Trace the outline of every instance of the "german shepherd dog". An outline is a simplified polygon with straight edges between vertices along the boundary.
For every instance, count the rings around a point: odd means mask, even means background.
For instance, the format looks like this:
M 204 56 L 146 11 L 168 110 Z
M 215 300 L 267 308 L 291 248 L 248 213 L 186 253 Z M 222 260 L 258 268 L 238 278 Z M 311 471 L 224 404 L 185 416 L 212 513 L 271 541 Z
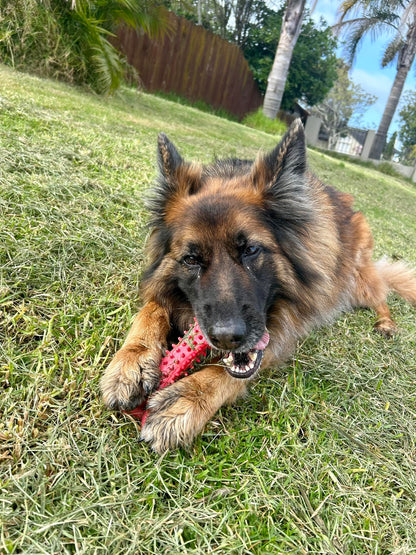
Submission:
M 397 331 L 386 303 L 387 292 L 392 289 L 416 307 L 416 275 L 401 262 L 372 261 L 373 238 L 363 214 L 352 209 L 353 198 L 322 183 L 307 170 L 304 129 L 297 119 L 273 151 L 253 161 L 230 159 L 204 165 L 185 162 L 164 133 L 158 136 L 159 179 L 150 204 L 152 232 L 148 241 L 149 265 L 143 279 L 143 307 L 136 317 L 124 343 L 108 367 L 100 383 L 104 401 L 112 409 L 131 410 L 150 395 L 148 406 L 151 410 L 140 435 L 158 452 L 189 444 L 221 406 L 245 394 L 247 386 L 261 368 L 281 364 L 294 351 L 297 341 L 315 327 L 332 321 L 340 312 L 356 307 L 371 307 L 377 314 L 375 329 L 388 337 Z M 155 391 L 160 380 L 159 363 L 166 348 L 191 325 L 195 316 L 217 359 L 212 363 L 160 391 Z

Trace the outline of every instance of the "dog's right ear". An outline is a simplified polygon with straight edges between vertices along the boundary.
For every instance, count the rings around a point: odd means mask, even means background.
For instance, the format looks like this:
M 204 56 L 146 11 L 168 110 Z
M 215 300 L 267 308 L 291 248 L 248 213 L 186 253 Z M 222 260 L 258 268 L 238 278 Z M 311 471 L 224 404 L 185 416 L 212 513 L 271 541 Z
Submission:
M 175 180 L 177 169 L 182 165 L 183 161 L 175 146 L 173 144 L 163 132 L 158 135 L 158 164 L 161 175 L 167 182 L 171 183 Z
M 295 234 L 314 218 L 315 212 L 315 206 L 312 200 L 312 194 L 307 175 L 306 148 L 304 130 L 300 119 L 296 119 L 291 125 L 276 148 L 267 154 L 259 157 L 253 165 L 251 173 L 251 177 L 254 187 L 261 191 L 269 213 L 275 214 L 273 220 Z

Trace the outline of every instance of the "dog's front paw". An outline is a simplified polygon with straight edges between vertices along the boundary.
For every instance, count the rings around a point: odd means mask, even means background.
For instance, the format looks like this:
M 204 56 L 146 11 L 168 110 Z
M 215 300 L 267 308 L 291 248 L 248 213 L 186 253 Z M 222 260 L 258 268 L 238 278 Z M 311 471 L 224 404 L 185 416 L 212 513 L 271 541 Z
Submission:
M 161 349 L 153 349 L 143 346 L 131 347 L 127 346 L 121 348 L 116 354 L 102 377 L 100 384 L 104 402 L 110 409 L 131 410 L 139 406 L 152 391 L 158 386 L 160 379 L 160 374 L 159 365 L 161 358 Z
M 376 322 L 374 326 L 375 331 L 388 338 L 392 337 L 398 332 L 397 327 L 391 319 L 387 317 L 380 317 Z
M 148 442 L 155 451 L 160 453 L 191 444 L 193 440 L 202 430 L 206 423 L 213 414 L 209 409 L 209 403 L 205 402 L 201 392 L 196 391 L 192 384 L 191 377 L 183 379 L 162 390 L 155 392 L 149 400 L 148 405 L 149 412 L 141 433 L 141 439 Z

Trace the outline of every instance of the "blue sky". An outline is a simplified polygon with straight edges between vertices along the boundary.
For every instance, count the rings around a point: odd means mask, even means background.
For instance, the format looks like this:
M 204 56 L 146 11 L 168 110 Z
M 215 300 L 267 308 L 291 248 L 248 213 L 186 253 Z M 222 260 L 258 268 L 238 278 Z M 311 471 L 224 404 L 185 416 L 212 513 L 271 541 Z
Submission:
M 381 61 L 384 50 L 389 41 L 389 37 L 386 33 L 386 36 L 381 36 L 376 40 L 372 41 L 366 38 L 358 52 L 350 74 L 353 81 L 361 85 L 364 90 L 378 97 L 377 101 L 364 115 L 362 121 L 362 126 L 371 129 L 377 129 L 393 82 L 396 71 L 395 64 L 384 68 L 381 67 Z M 342 0 L 318 0 L 312 17 L 317 21 L 321 16 L 331 25 L 337 22 L 337 9 Z M 415 68 L 412 68 L 409 73 L 405 84 L 404 91 L 409 90 L 415 90 L 416 86 L 416 73 Z M 398 116 L 399 106 L 389 131 L 390 135 L 398 126 Z M 307 5 L 312 6 L 312 0 L 308 0 Z M 339 55 L 343 55 L 340 50 Z

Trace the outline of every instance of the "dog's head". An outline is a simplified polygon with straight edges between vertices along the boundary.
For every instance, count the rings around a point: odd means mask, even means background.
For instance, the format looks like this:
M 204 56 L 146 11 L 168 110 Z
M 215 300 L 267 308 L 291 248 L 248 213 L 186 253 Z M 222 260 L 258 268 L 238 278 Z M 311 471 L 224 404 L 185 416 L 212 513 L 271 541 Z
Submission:
M 279 299 L 290 303 L 299 282 L 305 285 L 311 277 L 304 253 L 303 238 L 315 213 L 306 175 L 305 141 L 302 124 L 297 120 L 272 152 L 252 162 L 238 159 L 219 161 L 207 166 L 186 163 L 163 133 L 158 138 L 159 182 L 150 206 L 153 217 L 153 231 L 150 242 L 151 264 L 145 278 L 145 285 L 162 304 L 174 298 L 190 304 L 203 332 L 213 347 L 226 353 L 225 360 L 229 372 L 236 377 L 247 378 L 253 375 L 259 367 L 264 349 L 268 342 L 267 325 L 269 311 Z

